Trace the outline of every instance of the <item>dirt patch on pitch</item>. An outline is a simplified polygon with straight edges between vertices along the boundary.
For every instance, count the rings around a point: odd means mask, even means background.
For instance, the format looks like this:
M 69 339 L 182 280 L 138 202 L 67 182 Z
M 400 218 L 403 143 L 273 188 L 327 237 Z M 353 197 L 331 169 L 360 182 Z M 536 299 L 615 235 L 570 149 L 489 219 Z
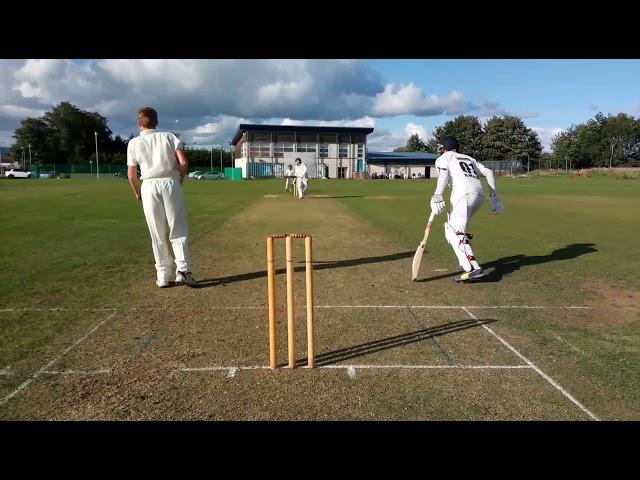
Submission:
M 637 291 L 619 288 L 603 282 L 586 282 L 584 288 L 589 291 L 589 296 L 584 304 L 594 309 L 589 316 L 598 321 L 599 324 L 610 326 L 620 326 L 628 324 L 640 318 L 640 292 Z
M 392 196 L 381 195 L 379 196 L 366 196 L 365 198 L 372 200 L 390 200 L 394 198 L 396 198 Z

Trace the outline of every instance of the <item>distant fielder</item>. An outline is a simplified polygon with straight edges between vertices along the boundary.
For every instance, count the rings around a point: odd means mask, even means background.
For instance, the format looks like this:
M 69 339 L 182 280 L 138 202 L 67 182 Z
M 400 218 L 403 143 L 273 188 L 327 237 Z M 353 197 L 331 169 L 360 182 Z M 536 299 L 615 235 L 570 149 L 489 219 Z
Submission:
M 305 193 L 307 189 L 308 178 L 306 165 L 302 162 L 300 158 L 295 159 L 296 166 L 294 170 L 296 178 L 296 184 L 297 186 L 299 199 L 304 198 Z
M 435 165 L 439 172 L 436 189 L 430 203 L 432 211 L 437 215 L 445 210 L 445 203 L 442 194 L 449 183 L 452 187 L 452 192 L 450 198 L 451 208 L 444 226 L 446 239 L 452 247 L 461 267 L 466 272 L 453 280 L 457 282 L 463 282 L 483 277 L 485 273 L 478 263 L 473 253 L 470 243 L 472 236 L 467 230 L 467 226 L 475 212 L 480 208 L 484 199 L 484 192 L 482 184 L 479 178 L 479 173 L 486 177 L 490 190 L 490 208 L 495 215 L 503 212 L 504 206 L 497 196 L 495 178 L 492 170 L 485 167 L 472 157 L 457 152 L 459 145 L 458 141 L 453 137 L 446 137 L 439 147 L 440 156 L 436 160 Z

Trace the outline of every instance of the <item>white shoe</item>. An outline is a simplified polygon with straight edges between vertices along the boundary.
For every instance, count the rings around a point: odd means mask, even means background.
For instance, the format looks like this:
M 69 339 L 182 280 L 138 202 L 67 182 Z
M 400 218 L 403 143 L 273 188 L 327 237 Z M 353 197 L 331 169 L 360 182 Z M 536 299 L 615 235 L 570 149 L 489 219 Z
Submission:
M 176 283 L 185 284 L 189 286 L 193 286 L 197 284 L 197 282 L 194 277 L 192 273 L 193 272 L 177 272 L 176 277 Z
M 157 280 L 156 283 L 157 286 L 161 288 L 165 288 L 169 287 L 169 281 L 167 280 Z

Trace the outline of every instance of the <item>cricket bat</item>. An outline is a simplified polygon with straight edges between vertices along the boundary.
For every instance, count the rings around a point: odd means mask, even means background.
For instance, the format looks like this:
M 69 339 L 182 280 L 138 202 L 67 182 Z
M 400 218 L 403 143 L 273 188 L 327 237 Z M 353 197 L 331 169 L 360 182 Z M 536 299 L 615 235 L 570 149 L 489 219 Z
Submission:
M 418 275 L 422 258 L 433 221 L 435 217 L 435 212 L 432 211 L 428 220 L 423 239 L 418 246 L 413 259 L 412 270 L 412 281 L 416 280 Z

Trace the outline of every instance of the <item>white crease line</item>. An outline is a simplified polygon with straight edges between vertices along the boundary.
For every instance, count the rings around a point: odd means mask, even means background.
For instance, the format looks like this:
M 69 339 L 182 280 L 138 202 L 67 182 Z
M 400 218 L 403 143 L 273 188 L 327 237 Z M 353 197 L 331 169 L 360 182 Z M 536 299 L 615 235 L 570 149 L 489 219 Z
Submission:
M 235 369 L 236 371 L 243 370 L 271 369 L 269 366 L 262 366 L 257 365 L 253 366 L 219 366 L 201 367 L 181 368 L 177 371 L 186 372 L 194 372 L 217 371 L 222 371 L 224 370 L 229 371 Z
M 314 307 L 320 309 L 359 308 L 402 309 L 406 308 L 425 309 L 462 309 L 466 308 L 471 309 L 596 309 L 599 307 L 581 306 L 555 306 L 533 305 L 470 305 L 466 306 L 462 305 L 317 305 Z M 86 311 L 90 312 L 111 311 L 115 312 L 120 311 L 124 313 L 141 310 L 166 311 L 180 310 L 191 307 L 170 307 L 166 308 L 152 307 L 133 307 L 128 309 L 110 308 L 88 309 L 60 308 L 10 308 L 0 309 L 0 312 L 37 311 L 65 312 L 66 311 Z M 209 310 L 266 310 L 268 306 L 203 306 L 202 309 Z
M 51 371 L 47 370 L 42 372 L 43 375 L 88 375 L 107 374 L 111 373 L 111 369 L 99 369 L 101 370 L 89 371 L 76 371 L 72 370 L 56 371 Z
M 116 315 L 117 311 L 114 311 L 113 313 L 104 319 L 95 326 L 87 333 L 83 336 L 79 338 L 71 345 L 65 349 L 55 358 L 46 365 L 32 375 L 16 389 L 1 400 L 0 401 L 0 406 L 4 405 L 4 404 L 32 383 L 36 379 L 65 356 L 71 350 L 91 335 L 109 320 Z
M 356 364 L 352 365 L 342 365 L 333 365 L 317 366 L 316 369 L 335 369 L 346 370 L 355 374 L 355 369 L 404 369 L 411 370 L 434 369 L 504 369 L 508 370 L 515 369 L 529 369 L 534 368 L 528 365 L 365 365 L 367 364 L 360 365 Z M 228 371 L 229 375 L 233 370 L 236 373 L 241 370 L 253 370 L 272 369 L 268 366 L 252 365 L 254 366 L 218 366 L 202 367 L 182 368 L 177 371 L 184 372 Z M 306 365 L 300 369 L 307 369 Z M 287 367 L 282 369 L 289 369 Z M 231 378 L 233 376 L 227 375 Z
M 495 337 L 504 345 L 508 348 L 522 360 L 530 366 L 539 374 L 566 397 L 577 406 L 592 419 L 597 421 L 600 419 L 585 407 L 562 387 L 549 376 L 529 360 L 516 349 L 484 323 L 480 323 L 477 318 L 470 311 L 465 308 L 462 309 L 472 318 L 477 321 L 484 328 Z

